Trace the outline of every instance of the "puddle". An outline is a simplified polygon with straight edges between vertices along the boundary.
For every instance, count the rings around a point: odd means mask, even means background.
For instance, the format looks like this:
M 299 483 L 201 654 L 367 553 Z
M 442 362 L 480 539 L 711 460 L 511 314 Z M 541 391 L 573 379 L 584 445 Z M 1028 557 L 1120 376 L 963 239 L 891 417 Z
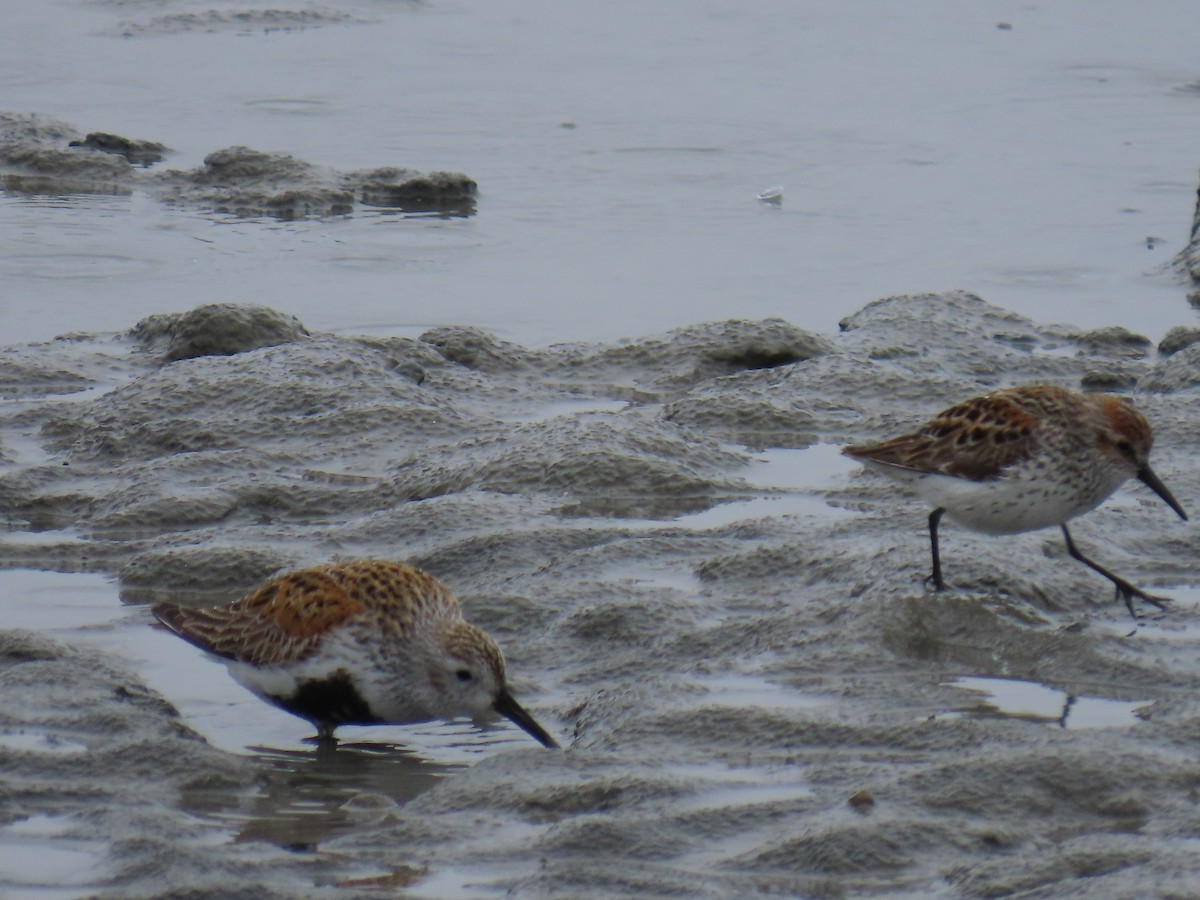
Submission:
M 756 454 L 756 459 L 764 465 L 754 465 L 744 473 L 744 477 L 750 484 L 767 489 L 816 492 L 825 490 L 842 480 L 861 465 L 841 454 L 841 445 L 829 443 L 817 443 L 801 449 L 774 448 Z
M 323 842 L 347 832 L 396 820 L 402 816 L 402 806 L 460 767 L 432 763 L 407 748 L 384 744 L 342 744 L 336 749 L 283 750 L 259 747 L 250 748 L 261 771 L 258 789 L 250 795 L 218 791 L 192 791 L 184 797 L 185 809 L 225 825 L 236 843 L 263 842 L 294 850 L 316 850 Z
M 99 864 L 102 843 L 70 836 L 73 819 L 37 814 L 0 829 L 0 893 L 7 897 L 74 898 L 98 888 L 107 874 Z
M 728 707 L 744 708 L 751 707 L 778 710 L 807 710 L 829 704 L 829 699 L 823 696 L 803 693 L 789 687 L 771 682 L 757 675 L 736 674 L 706 675 L 691 678 L 691 684 L 701 689 L 694 697 L 683 698 L 681 702 L 697 708 Z
M 727 503 L 675 519 L 674 524 L 700 530 L 724 527 L 740 521 L 767 517 L 804 516 L 830 518 L 854 514 L 850 511 L 828 505 L 824 495 L 830 486 L 838 484 L 858 465 L 842 455 L 840 445 L 821 443 L 800 449 L 775 448 L 758 453 L 750 467 L 739 474 L 752 486 L 763 490 L 763 496 Z
M 972 705 L 942 714 L 940 718 L 964 716 L 982 718 L 1011 718 L 1054 725 L 1069 729 L 1128 727 L 1140 721 L 1137 711 L 1153 702 L 1149 700 L 1133 702 L 1073 695 L 1035 682 L 997 678 L 963 676 L 945 684 L 979 695 Z
M 8 527 L 0 526 L 1 543 L 16 546 L 31 547 L 83 543 L 84 539 L 79 533 L 77 529 L 49 529 L 41 531 L 32 531 L 20 530 L 15 527 Z

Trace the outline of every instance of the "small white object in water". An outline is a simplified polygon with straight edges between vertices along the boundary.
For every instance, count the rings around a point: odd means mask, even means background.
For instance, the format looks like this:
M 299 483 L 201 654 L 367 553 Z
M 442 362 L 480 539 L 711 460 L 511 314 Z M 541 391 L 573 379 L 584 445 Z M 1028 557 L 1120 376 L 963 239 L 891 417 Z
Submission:
M 782 186 L 777 186 L 766 189 L 758 194 L 757 198 L 760 202 L 778 206 L 782 204 L 783 196 L 783 190 Z

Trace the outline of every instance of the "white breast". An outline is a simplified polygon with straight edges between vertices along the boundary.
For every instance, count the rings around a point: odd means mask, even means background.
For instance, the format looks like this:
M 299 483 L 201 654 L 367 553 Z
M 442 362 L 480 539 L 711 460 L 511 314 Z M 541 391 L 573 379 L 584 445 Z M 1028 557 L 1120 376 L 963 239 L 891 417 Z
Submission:
M 975 481 L 949 476 L 929 474 L 918 477 L 915 486 L 920 496 L 933 506 L 944 508 L 949 518 L 973 530 L 990 534 L 1010 534 L 1056 526 L 1093 509 L 1109 496 L 1124 479 L 1102 481 L 1097 478 L 1076 481 L 1038 477 L 1041 470 L 1015 469 L 1004 478 L 986 481 Z

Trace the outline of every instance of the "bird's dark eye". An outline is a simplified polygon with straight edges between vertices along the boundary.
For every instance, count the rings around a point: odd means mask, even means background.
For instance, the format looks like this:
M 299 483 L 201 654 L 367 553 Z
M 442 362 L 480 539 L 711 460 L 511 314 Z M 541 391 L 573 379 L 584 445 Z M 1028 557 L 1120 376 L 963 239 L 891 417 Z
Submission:
M 1123 440 L 1116 443 L 1116 447 L 1121 454 L 1129 458 L 1133 458 L 1134 452 L 1131 442 Z
M 470 681 L 473 677 L 471 672 L 466 669 L 460 669 L 455 672 L 455 674 L 459 681 L 464 682 Z

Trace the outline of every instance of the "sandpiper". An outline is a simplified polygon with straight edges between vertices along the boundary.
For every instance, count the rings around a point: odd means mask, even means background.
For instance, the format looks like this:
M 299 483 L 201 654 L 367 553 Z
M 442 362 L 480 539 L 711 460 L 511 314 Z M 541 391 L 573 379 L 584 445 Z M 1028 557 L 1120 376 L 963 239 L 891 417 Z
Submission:
M 320 741 L 331 741 L 338 725 L 403 724 L 496 712 L 512 721 L 548 748 L 559 745 L 516 700 L 507 686 L 503 654 L 485 631 L 464 621 L 457 599 L 440 581 L 413 566 L 385 561 L 354 561 L 305 568 L 273 578 L 243 598 L 222 607 L 206 609 L 159 604 L 151 611 L 162 625 L 199 648 L 221 659 L 237 681 L 262 699 L 315 724 Z
M 930 580 L 939 591 L 944 587 L 938 549 L 938 524 L 943 514 L 971 529 L 990 534 L 1016 533 L 1060 525 L 1070 555 L 1110 580 L 1136 620 L 1132 599 L 1138 598 L 1161 609 L 1170 598 L 1151 596 L 1088 558 L 1075 546 L 1066 521 L 1094 509 L 1132 476 L 1146 484 L 1185 521 L 1187 514 L 1147 464 L 1153 438 L 1150 426 L 1128 399 L 1107 394 L 1081 394 L 1056 386 L 1036 385 L 1004 389 L 967 400 L 938 414 L 917 432 L 878 443 L 846 447 L 842 453 L 894 478 L 913 483 L 920 496 L 935 507 L 929 518 L 933 568 Z

